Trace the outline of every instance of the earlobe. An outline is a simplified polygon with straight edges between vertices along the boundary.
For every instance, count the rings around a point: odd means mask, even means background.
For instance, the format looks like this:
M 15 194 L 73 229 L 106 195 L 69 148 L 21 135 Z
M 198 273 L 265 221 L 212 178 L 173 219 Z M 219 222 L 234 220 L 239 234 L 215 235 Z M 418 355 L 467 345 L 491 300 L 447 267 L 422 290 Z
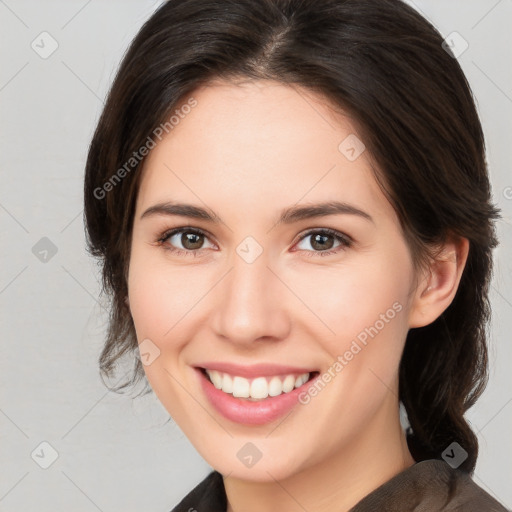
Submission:
M 426 326 L 435 321 L 448 307 L 455 297 L 466 262 L 469 250 L 469 241 L 465 238 L 459 238 L 445 243 L 434 259 L 417 287 L 409 315 L 409 328 Z

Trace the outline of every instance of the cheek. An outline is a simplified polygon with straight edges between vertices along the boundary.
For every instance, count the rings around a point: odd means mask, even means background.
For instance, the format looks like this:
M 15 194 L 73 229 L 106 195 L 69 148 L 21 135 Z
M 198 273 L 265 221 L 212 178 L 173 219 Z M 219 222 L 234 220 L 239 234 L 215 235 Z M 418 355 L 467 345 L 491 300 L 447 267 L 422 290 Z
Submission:
M 172 325 L 172 318 L 170 314 L 172 310 L 169 306 L 168 302 L 170 301 L 169 294 L 165 292 L 166 287 L 163 281 L 157 278 L 156 272 L 150 268 L 146 268 L 139 266 L 136 260 L 131 265 L 128 285 L 130 308 L 138 338 L 139 343 L 145 338 L 160 338 Z
M 321 339 L 329 340 L 329 353 L 336 354 L 345 349 L 347 342 L 358 337 L 363 342 L 370 336 L 368 330 L 375 334 L 375 330 L 392 338 L 397 332 L 402 333 L 407 327 L 406 323 L 410 284 L 412 276 L 408 252 L 397 253 L 353 259 L 350 263 L 339 266 L 294 274 L 294 291 L 299 297 L 303 297 L 310 310 L 321 323 L 315 334 L 324 333 Z M 317 323 L 312 314 L 308 315 Z
M 315 285 L 308 294 L 308 304 L 323 322 L 313 335 L 321 343 L 331 362 L 328 371 L 334 375 L 330 398 L 334 403 L 342 398 L 348 410 L 357 412 L 360 421 L 364 421 L 364 416 L 376 410 L 391 390 L 395 389 L 399 365 L 408 328 L 409 291 L 413 276 L 412 265 L 407 248 L 397 244 L 394 251 L 384 251 L 377 256 L 375 254 L 356 260 L 349 266 L 340 267 L 338 272 L 334 269 L 316 276 Z M 307 276 L 302 278 L 302 294 L 306 291 L 307 281 Z
M 196 301 L 200 299 L 202 288 L 190 281 L 190 274 L 178 267 L 174 267 L 165 260 L 156 248 L 146 248 L 140 242 L 133 245 L 128 278 L 128 285 L 130 308 L 136 329 L 139 342 L 145 337 L 154 337 L 158 340 L 164 338 L 165 334 L 174 328 Z
M 144 370 L 154 390 L 158 395 L 160 390 L 173 388 L 175 383 L 169 375 L 181 371 L 185 350 L 201 322 L 195 320 L 200 313 L 206 291 L 214 286 L 216 276 L 197 268 L 193 269 L 170 263 L 158 249 L 140 243 L 133 246 L 128 277 L 128 289 L 131 312 L 139 344 L 148 339 L 148 346 L 159 355 L 150 365 L 144 365 Z
M 130 308 L 141 353 L 145 352 L 150 354 L 151 361 L 142 367 L 154 392 L 173 417 L 178 417 L 183 408 L 180 387 L 172 377 L 176 373 L 177 359 L 186 341 L 186 335 L 182 331 L 180 322 L 190 309 L 191 295 L 191 288 L 187 287 L 182 272 L 162 267 L 162 263 L 152 257 L 152 252 L 134 247 L 131 258 L 128 279 L 128 285 Z
M 303 396 L 304 404 L 311 400 L 310 419 L 323 425 L 325 440 L 331 436 L 329 429 L 334 422 L 344 425 L 341 443 L 349 440 L 362 425 L 370 421 L 383 405 L 393 402 L 398 392 L 396 387 L 399 365 L 408 328 L 407 318 L 409 285 L 411 276 L 407 252 L 400 257 L 395 253 L 394 257 L 376 259 L 363 265 L 355 265 L 336 274 L 328 273 L 315 281 L 315 292 L 306 296 L 322 320 L 312 334 L 320 349 L 329 354 L 323 373 L 325 387 L 318 385 L 319 392 L 315 391 L 309 396 Z M 318 292 L 320 286 L 324 290 L 323 294 Z

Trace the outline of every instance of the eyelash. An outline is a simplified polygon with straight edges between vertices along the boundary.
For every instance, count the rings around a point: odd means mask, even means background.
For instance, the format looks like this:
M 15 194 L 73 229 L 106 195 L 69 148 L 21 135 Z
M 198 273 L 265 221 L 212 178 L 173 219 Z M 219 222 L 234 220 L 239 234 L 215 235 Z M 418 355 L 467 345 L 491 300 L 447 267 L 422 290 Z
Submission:
M 309 236 L 317 234 L 330 235 L 334 237 L 341 244 L 336 249 L 321 251 L 302 250 L 303 252 L 310 253 L 307 257 L 313 257 L 314 254 L 323 257 L 336 254 L 352 246 L 353 240 L 349 237 L 335 230 L 327 228 L 311 229 L 300 237 L 297 243 L 299 243 Z M 191 250 L 184 250 L 175 248 L 165 243 L 173 236 L 180 233 L 191 233 L 209 238 L 206 232 L 199 229 L 191 227 L 183 227 L 166 231 L 158 238 L 157 243 L 169 251 L 178 256 L 184 255 L 185 256 L 191 255 L 195 257 L 203 249 Z

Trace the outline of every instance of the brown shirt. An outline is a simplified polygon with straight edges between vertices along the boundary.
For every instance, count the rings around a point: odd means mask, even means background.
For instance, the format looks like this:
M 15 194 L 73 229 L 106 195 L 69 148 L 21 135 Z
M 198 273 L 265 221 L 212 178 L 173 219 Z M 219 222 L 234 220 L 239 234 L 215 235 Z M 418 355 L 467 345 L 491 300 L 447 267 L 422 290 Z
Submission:
M 450 467 L 447 463 L 441 460 L 432 459 L 419 462 L 406 469 L 370 493 L 354 506 L 349 512 L 493 512 L 510 512 L 489 494 L 475 483 L 467 473 Z M 201 512 L 227 512 L 227 499 L 222 476 L 218 471 L 213 471 L 192 490 L 171 512 L 188 512 L 192 509 Z

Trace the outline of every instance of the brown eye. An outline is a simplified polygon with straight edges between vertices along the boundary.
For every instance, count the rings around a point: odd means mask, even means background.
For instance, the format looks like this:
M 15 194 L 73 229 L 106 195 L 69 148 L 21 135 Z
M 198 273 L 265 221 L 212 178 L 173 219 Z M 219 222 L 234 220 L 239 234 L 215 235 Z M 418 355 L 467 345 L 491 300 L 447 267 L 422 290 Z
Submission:
M 310 250 L 306 247 L 299 247 L 300 250 L 304 250 L 311 253 L 318 253 L 318 255 L 323 256 L 331 254 L 335 254 L 351 246 L 352 241 L 348 236 L 333 230 L 327 229 L 311 231 L 303 235 L 299 243 L 300 244 L 309 239 L 309 246 L 314 250 Z M 333 245 L 338 241 L 338 245 Z
M 194 254 L 202 250 L 205 242 L 208 238 L 205 233 L 195 228 L 178 228 L 164 233 L 157 241 L 164 246 L 166 250 L 169 250 L 178 254 Z
M 183 245 L 185 249 L 193 250 L 201 248 L 201 246 L 204 241 L 204 236 L 194 233 L 181 233 L 180 243 Z
M 333 236 L 324 234 L 318 233 L 311 235 L 311 246 L 316 249 L 321 250 L 331 249 L 333 246 L 335 241 Z

